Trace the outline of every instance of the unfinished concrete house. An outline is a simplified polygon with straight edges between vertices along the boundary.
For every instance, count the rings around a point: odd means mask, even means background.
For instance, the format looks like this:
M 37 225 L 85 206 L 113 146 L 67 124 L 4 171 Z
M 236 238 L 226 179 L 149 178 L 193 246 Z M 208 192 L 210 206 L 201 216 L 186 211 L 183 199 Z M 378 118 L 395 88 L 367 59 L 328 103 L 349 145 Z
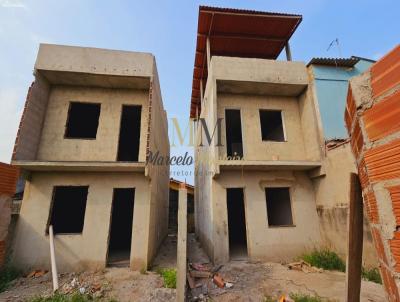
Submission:
M 288 41 L 303 18 L 298 15 L 292 15 L 220 8 L 200 7 L 191 104 L 191 117 L 199 121 L 195 154 L 195 212 L 196 232 L 209 256 L 215 263 L 222 263 L 236 257 L 247 257 L 253 260 L 265 260 L 276 261 L 290 259 L 320 244 L 320 235 L 313 178 L 321 176 L 321 166 L 324 150 L 324 139 L 320 118 L 312 91 L 306 65 L 301 62 L 292 62 Z M 276 60 L 285 48 L 287 61 Z M 213 133 L 212 142 L 208 144 L 208 139 Z
M 13 246 L 13 263 L 25 269 L 50 267 L 49 226 L 54 228 L 56 262 L 60 270 L 100 269 L 108 265 L 125 265 L 135 269 L 147 268 L 167 232 L 168 216 L 169 167 L 146 164 L 146 152 L 156 150 L 163 154 L 169 154 L 166 113 L 163 108 L 155 58 L 152 54 L 89 48 L 42 44 L 39 49 L 34 71 L 35 80 L 29 90 L 14 149 L 12 164 L 21 168 L 27 181 Z

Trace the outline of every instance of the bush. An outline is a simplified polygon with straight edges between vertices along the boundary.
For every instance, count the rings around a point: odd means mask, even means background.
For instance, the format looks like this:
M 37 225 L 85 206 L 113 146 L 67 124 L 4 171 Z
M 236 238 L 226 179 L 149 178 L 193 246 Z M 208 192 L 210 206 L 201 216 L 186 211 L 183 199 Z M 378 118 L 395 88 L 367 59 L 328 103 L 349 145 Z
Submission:
M 2 292 L 4 291 L 9 287 L 10 283 L 10 282 L 14 280 L 20 276 L 20 272 L 18 270 L 11 266 L 7 264 L 2 268 L 0 270 L 0 292 Z
M 176 288 L 176 270 L 174 269 L 169 269 L 163 268 L 165 269 L 158 269 L 157 272 L 163 277 L 164 285 L 167 288 Z
M 346 266 L 344 261 L 334 252 L 327 250 L 315 250 L 309 254 L 302 255 L 302 259 L 306 262 L 313 266 L 327 270 L 335 270 L 343 272 L 345 272 Z
M 304 294 L 292 294 L 294 293 L 290 294 L 290 298 L 291 298 L 296 302 L 321 302 L 323 301 L 322 298 L 321 298 L 317 296 L 312 296 Z
M 94 298 L 89 295 L 85 294 L 75 293 L 71 295 L 64 295 L 59 293 L 55 293 L 55 294 L 49 297 L 37 297 L 30 300 L 28 301 L 31 302 L 85 302 L 94 301 L 92 302 L 100 301 L 100 299 L 98 299 Z M 117 302 L 114 300 L 109 300 L 109 302 Z
M 382 284 L 382 279 L 378 268 L 375 268 L 367 269 L 363 267 L 362 270 L 362 278 L 366 280 L 374 282 L 380 284 Z

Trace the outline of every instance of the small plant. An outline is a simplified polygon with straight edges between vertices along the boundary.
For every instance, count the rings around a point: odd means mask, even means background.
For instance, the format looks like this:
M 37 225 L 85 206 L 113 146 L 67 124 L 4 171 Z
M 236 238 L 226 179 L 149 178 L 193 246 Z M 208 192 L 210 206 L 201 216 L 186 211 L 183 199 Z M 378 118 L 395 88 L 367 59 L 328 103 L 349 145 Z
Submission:
M 292 299 L 296 302 L 323 302 L 322 298 L 321 298 L 317 296 L 312 296 L 305 294 L 296 294 L 292 293 L 291 295 L 290 293 L 290 298 Z
M 264 301 L 262 302 L 275 302 L 278 300 L 276 299 L 275 299 L 270 296 L 266 296 L 265 298 L 264 296 Z
M 327 270 L 335 270 L 343 272 L 345 272 L 346 266 L 344 261 L 334 252 L 326 249 L 327 250 L 315 250 L 312 252 L 308 254 L 303 255 L 301 258 L 306 262 L 313 266 Z
M 157 271 L 157 273 L 161 275 L 163 279 L 164 283 L 164 286 L 167 288 L 176 288 L 176 269 L 160 268 Z
M 55 293 L 55 294 L 49 297 L 37 297 L 30 300 L 28 301 L 31 302 L 90 302 L 88 301 L 95 302 L 100 301 L 100 299 L 98 299 L 94 298 L 89 295 L 85 294 L 75 293 L 71 295 L 66 295 L 58 293 Z M 107 300 L 110 302 L 117 302 L 116 300 L 110 299 L 112 300 Z
M 7 264 L 2 268 L 0 268 L 0 292 L 2 292 L 6 290 L 9 286 L 11 282 L 20 276 L 20 271 L 13 267 L 8 264 Z
M 374 282 L 380 284 L 382 284 L 382 279 L 378 268 L 375 268 L 367 269 L 363 267 L 362 270 L 362 278 L 366 280 Z

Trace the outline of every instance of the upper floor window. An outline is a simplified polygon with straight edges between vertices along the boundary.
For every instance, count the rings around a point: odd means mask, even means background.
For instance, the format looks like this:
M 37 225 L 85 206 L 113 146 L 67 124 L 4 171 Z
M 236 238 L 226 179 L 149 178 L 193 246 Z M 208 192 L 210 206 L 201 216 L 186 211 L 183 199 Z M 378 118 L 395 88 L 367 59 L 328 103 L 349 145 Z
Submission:
M 282 115 L 282 111 L 278 110 L 260 110 L 260 114 L 261 132 L 263 141 L 270 141 L 285 142 L 285 136 Z
M 100 109 L 100 104 L 92 103 L 87 103 L 71 102 L 69 108 L 67 121 L 65 133 L 65 138 L 90 139 L 94 139 L 96 138 L 99 121 Z

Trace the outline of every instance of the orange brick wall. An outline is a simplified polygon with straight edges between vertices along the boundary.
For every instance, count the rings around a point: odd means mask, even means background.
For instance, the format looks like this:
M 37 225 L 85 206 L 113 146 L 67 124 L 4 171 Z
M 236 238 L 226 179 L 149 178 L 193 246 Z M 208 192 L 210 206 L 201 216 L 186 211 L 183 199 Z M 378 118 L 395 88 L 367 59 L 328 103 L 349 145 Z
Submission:
M 344 120 L 350 136 L 352 149 L 357 162 L 360 180 L 363 190 L 364 201 L 371 227 L 372 235 L 379 259 L 382 278 L 388 297 L 388 301 L 395 302 L 400 301 L 400 169 L 400 44 L 397 47 L 376 63 L 364 74 L 352 79 L 350 83 Z
M 10 165 L 4 163 L 0 163 L 0 195 L 6 195 L 10 197 L 13 196 L 16 190 L 16 185 L 19 173 L 17 168 Z M 0 268 L 4 262 L 6 251 L 6 244 L 5 239 L 6 238 L 0 238 Z M 4 224 L 7 219 L 3 219 L 5 215 L 9 215 L 8 212 L 0 212 L 0 225 L 3 229 L 7 230 L 8 226 Z M 0 211 L 2 211 L 2 207 L 0 205 Z M 4 236 L 0 234 L 1 237 Z

